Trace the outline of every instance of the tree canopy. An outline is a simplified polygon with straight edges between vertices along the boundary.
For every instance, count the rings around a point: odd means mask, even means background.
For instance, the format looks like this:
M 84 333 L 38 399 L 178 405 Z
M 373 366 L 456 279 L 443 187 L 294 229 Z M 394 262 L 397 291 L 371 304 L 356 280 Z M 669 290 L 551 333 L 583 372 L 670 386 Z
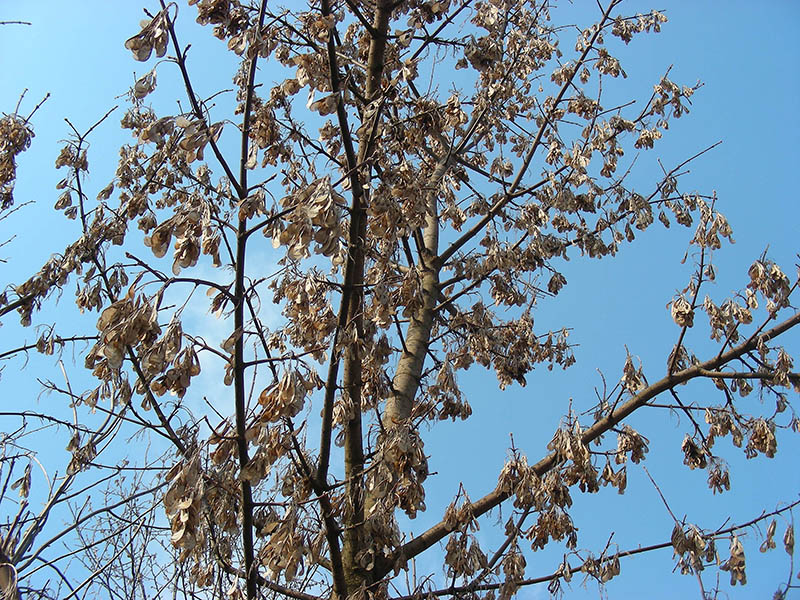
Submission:
M 761 508 L 747 518 L 696 523 L 670 507 L 682 484 L 658 479 L 646 467 L 661 437 L 680 451 L 657 458 L 704 474 L 709 494 L 736 495 L 740 458 L 775 457 L 780 439 L 800 430 L 795 408 L 800 380 L 795 368 L 798 270 L 774 261 L 769 241 L 738 270 L 736 292 L 717 289 L 719 256 L 734 239 L 721 197 L 684 183 L 691 168 L 714 153 L 716 143 L 695 147 L 673 162 L 651 160 L 664 136 L 686 119 L 701 84 L 676 81 L 671 67 L 628 86 L 624 56 L 644 36 L 658 34 L 668 16 L 612 0 L 570 11 L 549 0 L 317 0 L 302 5 L 254 0 L 149 2 L 142 22 L 120 41 L 139 70 L 123 104 L 82 124 L 71 115 L 56 160 L 55 210 L 62 213 L 69 240 L 32 274 L 4 282 L 0 297 L 3 330 L 22 322 L 0 348 L 6 397 L 0 446 L 0 587 L 8 597 L 393 599 L 454 598 L 507 599 L 540 585 L 555 596 L 589 580 L 603 586 L 625 574 L 624 561 L 672 548 L 674 569 L 692 578 L 704 599 L 747 583 L 745 546 L 760 547 L 789 574 L 772 585 L 782 599 L 794 585 L 792 509 L 800 500 L 766 494 Z M 685 276 L 663 300 L 673 328 L 652 327 L 666 351 L 648 363 L 631 347 L 614 371 L 570 379 L 571 398 L 542 398 L 543 380 L 580 369 L 569 312 L 601 316 L 590 297 L 551 318 L 575 278 L 593 281 L 588 293 L 613 294 L 621 306 L 633 306 L 662 274 L 651 268 L 612 282 L 597 274 L 650 237 L 682 249 Z M 654 491 L 669 525 L 658 540 L 614 537 L 615 523 L 607 524 L 605 545 L 586 545 L 581 536 L 612 502 L 605 487 L 625 495 L 630 476 Z M 32 172 L 22 159 L 34 140 L 39 106 L 22 103 L 0 118 L 0 222 L 17 223 L 31 208 L 14 187 Z M 550 403 L 561 416 L 544 438 L 495 440 L 480 420 L 508 411 L 510 396 L 524 397 L 531 420 Z M 196 48 L 182 37 L 190 15 L 218 40 L 197 51 L 223 54 L 234 72 L 192 60 Z M 460 430 L 474 446 L 496 454 L 497 469 L 447 449 Z M 117 118 L 125 135 L 117 148 L 94 140 Z M 31 225 L 4 235 L 34 245 L 50 243 Z M 94 154 L 118 154 L 114 173 L 89 170 Z M 445 481 L 474 470 L 482 488 Z M 49 394 L 46 409 L 34 403 L 43 390 Z M 17 370 L 28 385 L 7 384 Z

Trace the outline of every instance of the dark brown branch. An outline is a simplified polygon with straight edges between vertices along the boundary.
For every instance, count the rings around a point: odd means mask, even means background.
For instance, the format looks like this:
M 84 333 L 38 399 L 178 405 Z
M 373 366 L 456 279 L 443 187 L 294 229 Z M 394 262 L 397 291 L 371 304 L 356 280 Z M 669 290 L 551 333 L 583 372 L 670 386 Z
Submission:
M 775 377 L 775 373 L 767 371 L 751 372 L 719 371 L 701 370 L 700 375 L 710 378 L 727 379 L 749 379 L 770 380 Z M 788 373 L 787 375 L 791 381 L 800 381 L 800 373 Z
M 758 344 L 758 338 L 752 337 L 722 355 L 667 376 L 647 387 L 605 416 L 599 419 L 583 433 L 581 440 L 587 446 L 658 395 L 692 379 L 703 376 L 701 372 L 715 370 L 755 349 Z M 381 576 L 385 576 L 394 566 L 395 561 L 403 562 L 418 555 L 453 531 L 446 523 L 442 521 L 398 548 L 391 557 L 377 568 Z M 478 518 L 509 498 L 511 494 L 500 489 L 496 489 L 470 505 L 468 512 Z M 774 338 L 800 324 L 800 311 L 759 336 L 766 341 Z M 541 477 L 556 466 L 558 459 L 556 453 L 551 453 L 533 466 L 533 470 Z
M 125 254 L 126 258 L 132 260 L 143 269 L 150 273 L 167 286 L 173 283 L 191 283 L 197 286 L 206 286 L 214 289 L 220 292 L 229 300 L 233 300 L 234 296 L 229 291 L 229 286 L 223 286 L 215 282 L 200 278 L 176 277 L 170 277 L 152 267 L 131 253 L 127 252 Z
M 19 565 L 20 570 L 24 569 L 45 549 L 54 543 L 79 527 L 84 523 L 103 513 L 124 505 L 137 498 L 157 491 L 167 486 L 169 482 L 163 482 L 153 487 L 143 490 L 130 495 L 113 504 L 99 508 L 77 519 L 64 529 L 40 545 L 37 549 L 35 553 Z M 21 557 L 16 557 L 17 561 Z
M 124 348 L 138 378 L 144 385 L 144 394 L 148 400 L 166 433 L 159 432 L 170 440 L 182 455 L 186 454 L 187 448 L 183 442 L 174 430 L 169 420 L 163 412 L 159 403 L 152 392 L 138 357 L 132 345 L 126 344 Z M 105 293 L 112 304 L 118 300 L 108 277 L 104 256 L 101 251 L 101 246 L 98 241 L 97 251 L 91 256 L 91 261 L 98 271 L 103 283 Z M 74 166 L 75 189 L 78 195 L 81 213 L 81 218 L 84 234 L 87 235 L 87 226 L 84 208 L 84 201 L 86 197 L 82 190 L 81 175 L 78 167 Z M 67 121 L 77 137 L 76 154 L 80 154 L 81 147 L 87 136 L 109 116 L 114 109 L 110 109 L 101 119 L 95 123 L 83 134 L 79 133 L 72 124 Z
M 52 339 L 53 343 L 62 346 L 67 343 L 72 343 L 80 341 L 96 341 L 99 337 L 93 334 L 92 336 L 73 336 L 64 338 L 64 337 L 57 336 Z M 16 354 L 37 348 L 37 343 L 32 344 L 28 344 L 0 353 L 0 360 L 7 358 Z
M 30 295 L 23 296 L 12 302 L 1 307 L 0 308 L 0 317 L 16 309 L 24 306 L 33 302 L 37 298 L 37 294 L 28 294 Z
M 249 461 L 247 432 L 247 408 L 245 384 L 244 338 L 245 287 L 247 227 L 247 219 L 239 218 L 237 233 L 234 295 L 235 300 L 234 313 L 234 332 L 238 333 L 234 346 L 234 382 L 236 437 L 237 452 L 240 472 L 244 471 Z M 255 560 L 252 487 L 249 478 L 240 477 L 240 494 L 242 506 L 242 527 L 241 534 L 244 557 L 247 596 L 248 600 L 255 600 L 258 595 L 258 567 Z M 250 59 L 243 115 L 239 179 L 235 187 L 240 200 L 245 200 L 247 193 L 247 163 L 249 148 L 250 122 L 255 92 L 254 85 L 259 53 L 255 51 Z M 262 28 L 265 16 L 267 0 L 262 0 L 258 16 L 257 31 Z
M 745 529 L 759 522 L 788 511 L 800 504 L 800 499 L 788 505 L 776 510 L 759 516 L 744 523 L 716 530 L 702 536 L 708 540 Z M 433 596 L 435 597 L 454 596 L 470 592 L 496 590 L 503 585 L 495 582 L 494 584 L 482 584 L 475 586 L 455 586 L 443 589 L 426 592 L 425 597 Z M 608 562 L 620 558 L 624 558 L 661 549 L 672 548 L 673 544 L 669 541 L 631 549 L 605 556 L 600 562 Z M 515 582 L 519 586 L 526 586 L 544 583 L 563 577 L 566 573 L 560 570 L 549 575 L 525 579 Z M 398 596 L 391 600 L 416 600 L 420 595 L 413 595 L 409 596 Z M 573 575 L 582 572 L 583 565 L 569 569 L 568 574 Z
M 166 5 L 164 0 L 159 0 L 164 12 L 173 45 L 176 55 L 176 63 L 178 64 L 192 109 L 195 117 L 201 120 L 207 132 L 209 131 L 208 124 L 206 118 L 194 92 L 185 62 L 185 56 L 182 52 L 175 32 L 174 25 L 168 14 Z M 216 157 L 226 174 L 237 195 L 242 196 L 243 192 L 239 184 L 230 167 L 221 152 L 213 136 L 209 135 L 209 142 Z
M 562 86 L 552 105 L 550 112 L 543 121 L 531 146 L 526 154 L 520 167 L 508 190 L 475 225 L 452 243 L 438 258 L 438 264 L 443 264 L 456 252 L 480 232 L 500 211 L 512 198 L 514 194 L 518 189 L 536 151 L 539 147 L 544 134 L 551 123 L 550 115 L 558 108 L 564 97 L 580 67 L 586 60 L 602 30 L 602 26 L 608 19 L 611 11 L 621 0 L 612 0 L 606 9 L 596 30 L 580 56 L 571 75 Z

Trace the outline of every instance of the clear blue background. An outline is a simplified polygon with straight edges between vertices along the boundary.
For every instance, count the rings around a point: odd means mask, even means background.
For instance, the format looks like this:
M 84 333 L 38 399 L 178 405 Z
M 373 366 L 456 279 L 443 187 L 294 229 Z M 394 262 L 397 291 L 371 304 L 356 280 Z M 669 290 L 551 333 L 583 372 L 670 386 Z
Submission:
M 674 1 L 660 5 L 670 19 L 660 34 L 639 35 L 629 47 L 614 46 L 628 75 L 621 93 L 645 101 L 658 77 L 672 64 L 671 80 L 690 85 L 702 80 L 689 115 L 673 123 L 655 150 L 640 156 L 635 180 L 644 184 L 657 174 L 656 156 L 668 168 L 721 139 L 724 144 L 690 165 L 691 173 L 681 180 L 682 191 L 718 192 L 720 210 L 730 219 L 736 243 L 717 252 L 718 282 L 706 290 L 718 301 L 747 284 L 747 266 L 765 250 L 793 277 L 798 249 L 797 167 L 800 51 L 796 30 L 800 12 L 799 2 Z M 409 525 L 417 533 L 436 521 L 462 481 L 473 500 L 490 490 L 506 455 L 510 434 L 533 463 L 544 454 L 546 445 L 573 397 L 577 411 L 591 406 L 601 370 L 612 385 L 619 379 L 626 348 L 641 359 L 651 381 L 663 375 L 666 357 L 678 334 L 665 306 L 692 274 L 692 259 L 680 264 L 693 231 L 674 226 L 666 232 L 657 223 L 615 259 L 571 261 L 564 272 L 569 284 L 556 299 L 543 301 L 535 317 L 539 330 L 571 326 L 578 364 L 565 372 L 536 371 L 525 389 L 515 387 L 500 395 L 493 377 L 474 369 L 459 377 L 475 413 L 466 424 L 443 423 L 425 437 L 433 475 L 428 492 L 428 512 Z M 64 116 L 84 131 L 116 103 L 122 106 L 90 139 L 90 196 L 113 178 L 119 146 L 130 138 L 118 127 L 128 87 L 154 63 L 134 63 L 123 44 L 143 17 L 138 1 L 22 2 L 0 0 L 0 20 L 23 19 L 34 24 L 0 26 L 0 110 L 11 113 L 23 88 L 29 88 L 20 112 L 26 114 L 48 91 L 52 95 L 33 119 L 36 135 L 32 148 L 20 157 L 16 201 L 36 201 L 0 224 L 0 242 L 15 234 L 19 237 L 0 249 L 0 283 L 21 282 L 76 236 L 76 225 L 51 210 L 57 196 L 54 184 L 65 175 L 52 167 L 62 140 L 70 134 Z M 652 442 L 646 463 L 677 515 L 708 529 L 748 519 L 798 497 L 797 437 L 781 432 L 778 458 L 746 460 L 727 440 L 720 440 L 714 450 L 730 461 L 733 490 L 719 497 L 707 492 L 705 472 L 690 471 L 681 464 L 680 441 L 689 427 L 685 419 L 655 408 L 631 421 Z M 620 550 L 669 540 L 672 521 L 642 470 L 631 465 L 626 496 L 606 488 L 590 498 L 575 491 L 572 515 L 580 529 L 579 547 L 600 551 L 612 532 Z M 608 598 L 656 598 L 699 597 L 695 578 L 672 574 L 671 551 L 663 550 L 643 558 L 623 560 L 621 576 L 607 585 Z M 181 6 L 178 30 L 183 43 L 191 42 L 190 67 L 201 97 L 229 86 L 235 65 L 221 43 L 194 24 L 195 8 Z M 768 598 L 788 573 L 788 561 L 780 548 L 765 558 L 756 551 L 761 539 L 752 528 L 746 536 L 749 586 L 730 590 L 730 598 Z M 27 372 L 21 376 L 6 368 L 2 381 L 4 402 L 37 402 L 40 410 L 48 409 Z M 178 98 L 186 105 L 175 66 L 164 64 L 158 68 L 160 112 L 175 110 L 167 99 Z M 581 1 L 554 10 L 554 21 L 586 21 L 596 16 L 595 2 Z M 72 320 L 69 285 L 61 306 L 43 317 L 66 330 L 96 319 Z M 561 558 L 556 550 L 527 556 L 529 576 L 553 572 Z M 4 320 L 1 352 L 24 337 L 35 340 L 34 330 L 20 332 L 12 317 Z M 703 401 L 716 391 L 701 383 L 680 391 L 684 401 Z M 584 590 L 577 575 L 567 598 L 597 598 L 597 586 L 590 582 Z M 436 551 L 417 559 L 417 573 L 438 570 Z M 519 598 L 547 598 L 547 590 L 543 586 L 520 591 Z M 622 12 L 648 12 L 649 4 L 625 2 Z M 793 334 L 785 340 L 793 356 L 798 357 L 799 335 Z M 481 539 L 496 540 L 489 519 L 480 531 Z M 740 404 L 765 411 L 754 393 Z M 699 345 L 706 337 L 700 317 L 694 339 Z M 706 589 L 713 587 L 715 574 L 705 574 Z M 262 81 L 271 81 L 269 67 L 262 67 Z M 719 542 L 720 554 L 726 557 L 727 542 Z M 727 573 L 721 573 L 721 587 L 727 589 Z

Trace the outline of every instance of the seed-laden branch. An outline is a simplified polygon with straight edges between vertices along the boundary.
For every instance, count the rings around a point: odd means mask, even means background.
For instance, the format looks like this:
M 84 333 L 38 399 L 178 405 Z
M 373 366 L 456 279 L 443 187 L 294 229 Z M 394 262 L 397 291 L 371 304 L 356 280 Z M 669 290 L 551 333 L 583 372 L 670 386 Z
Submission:
M 741 531 L 767 519 L 790 511 L 800 504 L 800 499 L 792 503 L 768 513 L 764 513 L 744 523 L 715 530 L 702 535 L 703 540 L 707 541 Z M 603 565 L 620 559 L 667 548 L 674 548 L 673 541 L 668 541 L 603 555 L 594 566 L 598 570 L 602 570 Z M 443 597 L 452 596 L 459 597 L 463 594 L 482 591 L 498 590 L 504 584 L 498 583 L 457 586 L 424 592 L 424 597 Z M 579 566 L 558 570 L 548 575 L 534 578 L 528 578 L 513 582 L 515 586 L 521 587 L 539 584 L 561 579 L 568 581 L 574 575 L 585 571 L 584 563 Z M 395 597 L 391 600 L 415 600 L 419 597 L 418 593 L 411 595 Z
M 669 375 L 650 385 L 597 421 L 582 434 L 581 441 L 586 446 L 606 433 L 633 413 L 660 394 L 698 377 L 703 377 L 704 372 L 714 371 L 755 349 L 760 339 L 766 342 L 783 334 L 800 324 L 800 311 L 774 327 L 764 332 L 757 338 L 750 338 L 741 344 L 714 358 Z M 394 568 L 396 561 L 404 562 L 420 554 L 454 531 L 456 526 L 442 521 L 398 548 L 391 556 L 378 567 L 377 571 L 382 578 Z M 470 504 L 466 512 L 477 518 L 483 515 L 509 498 L 511 493 L 500 488 L 496 489 Z M 541 459 L 532 467 L 537 476 L 542 477 L 558 464 L 558 455 L 554 452 Z

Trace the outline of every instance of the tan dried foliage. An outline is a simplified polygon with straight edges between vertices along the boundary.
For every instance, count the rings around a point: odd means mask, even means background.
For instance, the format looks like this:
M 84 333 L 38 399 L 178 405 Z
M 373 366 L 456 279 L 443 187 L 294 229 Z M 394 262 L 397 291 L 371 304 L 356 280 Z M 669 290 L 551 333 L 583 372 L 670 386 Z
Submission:
M 88 198 L 88 143 L 77 131 L 59 152 L 55 167 L 65 169 L 54 207 L 78 225 L 79 236 L 32 277 L 0 296 L 0 310 L 11 303 L 27 326 L 47 299 L 74 287 L 78 310 L 98 312 L 83 360 L 95 381 L 86 392 L 65 391 L 71 408 L 117 420 L 108 430 L 70 424 L 68 477 L 96 468 L 112 431 L 145 430 L 170 447 L 169 470 L 157 484 L 177 570 L 195 596 L 384 599 L 414 559 L 442 542 L 441 563 L 450 588 L 427 573 L 409 584 L 409 598 L 455 595 L 509 599 L 530 583 L 530 553 L 555 545 L 567 553 L 548 583 L 553 594 L 578 571 L 603 585 L 620 574 L 621 550 L 580 551 L 574 493 L 626 492 L 629 477 L 649 452 L 650 441 L 626 421 L 631 414 L 663 400 L 690 424 L 680 448 L 688 469 L 705 469 L 713 493 L 730 490 L 729 465 L 711 450 L 725 435 L 749 457 L 776 455 L 778 429 L 800 426 L 788 398 L 800 388 L 792 356 L 774 340 L 799 322 L 791 298 L 798 284 L 765 255 L 751 265 L 744 291 L 720 302 L 699 293 L 716 276 L 711 258 L 733 234 L 713 195 L 681 192 L 682 164 L 648 188 L 629 183 L 630 154 L 655 148 L 673 120 L 687 115 L 694 90 L 659 74 L 639 105 L 609 106 L 601 90 L 627 75 L 617 51 L 641 33 L 658 32 L 667 18 L 657 11 L 626 17 L 616 0 L 606 3 L 597 23 L 568 33 L 552 21 L 550 2 L 499 0 L 311 3 L 306 7 L 239 0 L 188 0 L 194 14 L 240 61 L 231 95 L 203 99 L 192 84 L 190 55 L 177 39 L 176 3 L 163 3 L 123 45 L 151 69 L 134 81 L 120 126 L 130 132 L 112 181 Z M 487 402 L 460 383 L 470 366 L 494 371 L 499 389 L 528 385 L 536 368 L 566 369 L 575 362 L 569 328 L 537 322 L 539 301 L 565 292 L 567 260 L 611 258 L 656 223 L 696 228 L 688 235 L 697 270 L 667 305 L 679 338 L 661 374 L 628 352 L 614 386 L 563 419 L 536 464 L 514 445 L 493 489 L 473 502 L 462 488 L 431 529 L 417 535 L 401 531 L 398 510 L 413 519 L 443 499 L 426 497 L 431 477 L 425 438 L 439 421 L 469 419 Z M 730 534 L 730 557 L 721 565 L 735 585 L 747 583 L 740 529 L 710 532 L 675 521 L 671 542 L 680 571 L 697 574 L 717 560 L 715 538 Z M 15 115 L 0 118 L 0 191 L 3 210 L 11 206 L 17 156 L 30 144 L 32 129 Z M 504 506 L 505 542 L 496 554 L 476 532 L 488 511 Z M 681 401 L 679 386 L 699 377 L 711 380 L 725 400 Z M 162 116 L 163 80 L 178 72 L 188 97 Z M 51 328 L 41 330 L 32 348 L 51 356 L 69 344 Z M 775 400 L 777 410 L 747 415 L 740 399 L 755 391 Z M 690 337 L 700 326 L 705 312 L 712 351 Z M 30 466 L 11 486 L 25 498 L 31 493 Z M 773 520 L 761 551 L 776 547 Z M 789 555 L 795 546 L 791 526 L 782 539 Z M 207 320 L 193 317 L 197 305 L 210 313 Z M 579 568 L 570 567 L 566 556 L 580 556 Z

